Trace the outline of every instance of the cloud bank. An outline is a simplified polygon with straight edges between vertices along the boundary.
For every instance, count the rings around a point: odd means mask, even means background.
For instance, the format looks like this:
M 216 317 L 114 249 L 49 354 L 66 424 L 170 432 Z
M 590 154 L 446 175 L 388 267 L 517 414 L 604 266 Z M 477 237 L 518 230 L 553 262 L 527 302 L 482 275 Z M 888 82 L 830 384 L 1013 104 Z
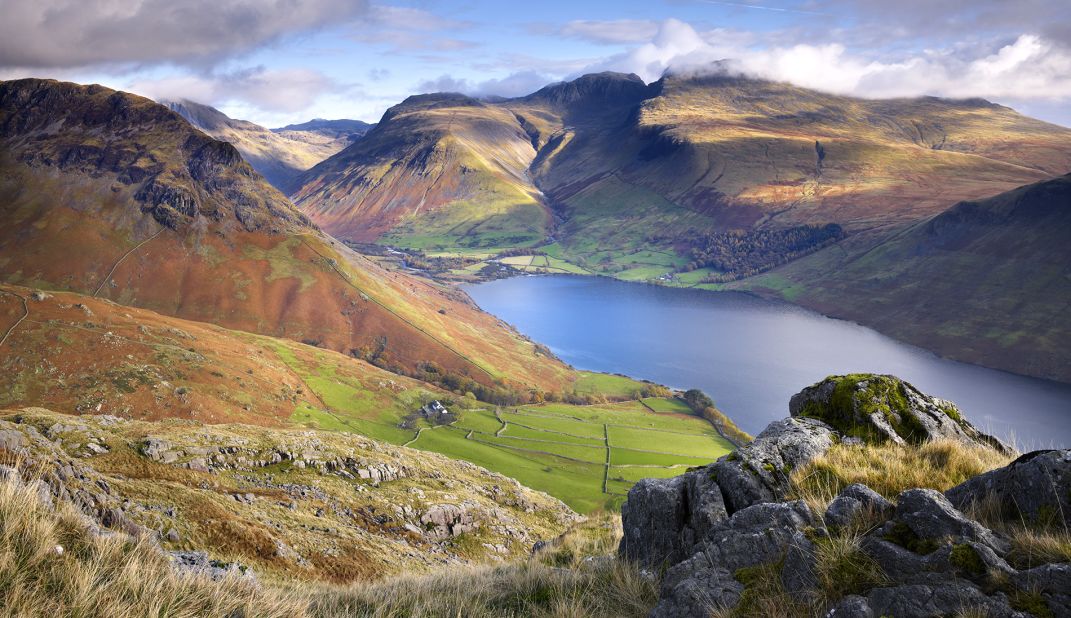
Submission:
M 610 70 L 636 73 L 648 81 L 657 79 L 666 71 L 685 74 L 708 71 L 726 64 L 737 72 L 831 92 L 869 97 L 889 97 L 928 95 L 958 97 L 1060 99 L 1071 98 L 1071 49 L 1037 34 L 1022 34 L 1009 41 L 988 46 L 975 44 L 968 49 L 929 49 L 888 60 L 874 59 L 836 43 L 760 47 L 749 44 L 747 35 L 722 31 L 699 32 L 687 23 L 671 19 L 663 22 L 650 41 L 587 67 L 584 72 Z

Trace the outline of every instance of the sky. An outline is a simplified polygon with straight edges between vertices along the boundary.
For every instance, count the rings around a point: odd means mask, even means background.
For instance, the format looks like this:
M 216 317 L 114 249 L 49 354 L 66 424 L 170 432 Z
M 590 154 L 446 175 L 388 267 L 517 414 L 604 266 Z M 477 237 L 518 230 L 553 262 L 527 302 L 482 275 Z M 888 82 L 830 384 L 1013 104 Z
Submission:
M 34 76 L 105 85 L 155 98 L 185 98 L 215 106 L 231 116 L 274 127 L 315 118 L 351 118 L 374 122 L 392 105 L 415 93 L 454 90 L 475 95 L 521 96 L 550 83 L 605 69 L 637 74 L 650 83 L 666 72 L 703 72 L 718 64 L 748 74 L 841 94 L 872 98 L 909 96 L 982 97 L 1054 123 L 1071 126 L 1071 0 L 540 0 L 525 3 L 479 0 L 0 0 L 0 79 Z

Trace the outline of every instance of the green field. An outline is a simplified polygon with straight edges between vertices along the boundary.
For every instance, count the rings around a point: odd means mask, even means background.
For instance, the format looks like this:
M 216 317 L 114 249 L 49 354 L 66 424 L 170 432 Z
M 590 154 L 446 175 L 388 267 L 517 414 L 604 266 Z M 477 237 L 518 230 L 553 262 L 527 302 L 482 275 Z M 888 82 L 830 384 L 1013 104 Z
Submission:
M 708 463 L 732 449 L 708 422 L 690 414 L 690 409 L 680 399 L 655 397 L 605 404 L 582 406 L 557 403 L 493 409 L 489 404 L 426 389 L 414 381 L 383 390 L 380 383 L 362 374 L 363 363 L 328 362 L 328 356 L 315 351 L 312 358 L 298 359 L 289 348 L 277 347 L 278 358 L 300 374 L 316 399 L 299 403 L 289 419 L 294 424 L 326 430 L 356 433 L 394 444 L 432 451 L 473 463 L 514 478 L 528 486 L 559 498 L 576 510 L 585 513 L 618 505 L 631 485 L 640 478 L 673 476 L 692 466 Z M 614 398 L 638 396 L 645 384 L 620 376 L 582 372 L 576 386 L 579 392 Z M 420 417 L 401 428 L 401 423 L 422 405 L 434 398 L 443 399 L 458 418 L 448 425 L 433 427 Z

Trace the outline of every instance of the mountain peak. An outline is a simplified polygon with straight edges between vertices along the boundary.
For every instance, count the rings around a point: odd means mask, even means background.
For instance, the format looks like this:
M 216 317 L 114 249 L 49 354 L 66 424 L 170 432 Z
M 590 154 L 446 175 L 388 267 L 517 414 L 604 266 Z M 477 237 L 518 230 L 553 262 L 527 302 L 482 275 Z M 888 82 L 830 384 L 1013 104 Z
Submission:
M 0 83 L 0 143 L 17 160 L 32 167 L 48 167 L 94 179 L 114 178 L 113 192 L 130 192 L 143 213 L 150 214 L 158 223 L 170 228 L 184 227 L 199 219 L 227 226 L 236 223 L 247 230 L 277 231 L 294 226 L 309 227 L 308 220 L 294 209 L 281 194 L 269 187 L 230 143 L 216 140 L 191 126 L 179 113 L 143 97 L 102 87 L 45 80 L 28 79 Z M 204 111 L 213 109 L 185 102 L 184 110 Z
M 649 87 L 638 75 L 607 71 L 606 72 L 587 74 L 570 81 L 551 84 L 523 98 L 524 101 L 544 101 L 560 105 L 570 106 L 579 102 L 604 104 L 608 102 L 615 104 L 622 103 L 635 103 L 649 96 Z

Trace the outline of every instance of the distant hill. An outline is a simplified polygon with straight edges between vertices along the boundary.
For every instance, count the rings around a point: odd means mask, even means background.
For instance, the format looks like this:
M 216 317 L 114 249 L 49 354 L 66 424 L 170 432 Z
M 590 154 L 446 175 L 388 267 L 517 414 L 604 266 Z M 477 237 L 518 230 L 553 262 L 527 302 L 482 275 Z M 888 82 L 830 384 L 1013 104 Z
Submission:
M 447 246 L 474 248 L 533 245 L 546 237 L 552 218 L 526 171 L 537 154 L 530 138 L 511 111 L 458 94 L 415 95 L 388 110 L 378 124 L 357 142 L 298 177 L 292 199 L 329 233 L 346 240 L 373 241 L 386 237 L 411 246 Z
M 0 276 L 7 283 L 74 291 L 185 318 L 305 342 L 368 359 L 390 370 L 415 374 L 432 381 L 455 380 L 454 387 L 528 393 L 528 389 L 563 390 L 573 378 L 570 370 L 477 309 L 462 295 L 401 274 L 387 272 L 320 232 L 242 159 L 235 147 L 199 132 L 178 114 L 150 100 L 101 87 L 31 79 L 0 83 Z
M 272 132 L 280 134 L 315 133 L 331 138 L 350 137 L 359 137 L 371 129 L 374 125 L 362 121 L 345 119 L 331 120 L 317 118 L 303 123 L 293 124 L 278 128 L 271 129 Z
M 1010 109 L 981 100 L 910 99 L 868 100 L 833 95 L 763 80 L 724 76 L 692 77 L 669 75 L 649 86 L 634 75 L 601 73 L 546 87 L 523 98 L 479 102 L 462 95 L 421 95 L 392 108 L 364 139 L 301 175 L 292 194 L 295 203 L 325 230 L 341 238 L 439 250 L 521 247 L 552 239 L 552 254 L 599 272 L 615 274 L 638 262 L 649 251 L 669 252 L 671 267 L 686 267 L 691 249 L 706 242 L 706 236 L 732 230 L 785 229 L 839 223 L 849 234 L 918 220 L 934 215 L 959 200 L 979 198 L 1071 170 L 1071 130 L 1025 117 Z M 545 222 L 538 221 L 539 206 L 546 210 Z
M 740 284 L 744 288 L 779 296 L 830 315 L 857 321 L 895 337 L 957 359 L 1021 373 L 1071 382 L 1071 323 L 1067 318 L 1071 289 L 1071 174 L 1028 185 L 985 199 L 961 202 L 933 217 L 885 233 L 859 236 Z
M 211 136 L 234 145 L 242 155 L 270 184 L 283 191 L 289 190 L 293 180 L 298 174 L 343 149 L 367 130 L 367 124 L 359 121 L 346 120 L 330 121 L 317 120 L 272 131 L 249 121 L 233 119 L 212 107 L 184 99 L 176 101 L 161 101 L 170 109 L 180 114 L 194 126 Z

